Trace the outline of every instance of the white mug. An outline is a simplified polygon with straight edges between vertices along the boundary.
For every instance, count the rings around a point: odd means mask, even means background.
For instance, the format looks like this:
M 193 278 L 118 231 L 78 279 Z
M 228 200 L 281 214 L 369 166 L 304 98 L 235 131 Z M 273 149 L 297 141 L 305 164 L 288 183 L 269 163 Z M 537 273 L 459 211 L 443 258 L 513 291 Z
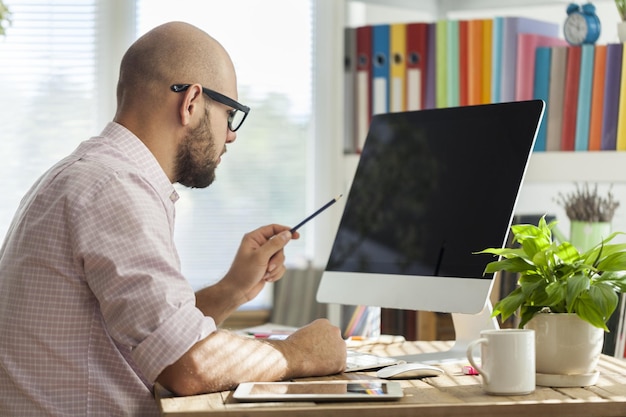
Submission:
M 500 395 L 524 395 L 535 391 L 535 331 L 528 329 L 499 329 L 497 330 L 481 330 L 480 338 L 470 342 L 467 348 L 467 357 L 470 363 L 482 377 L 484 391 L 489 394 Z M 479 366 L 473 355 L 474 348 L 480 344 L 481 348 L 481 363 Z

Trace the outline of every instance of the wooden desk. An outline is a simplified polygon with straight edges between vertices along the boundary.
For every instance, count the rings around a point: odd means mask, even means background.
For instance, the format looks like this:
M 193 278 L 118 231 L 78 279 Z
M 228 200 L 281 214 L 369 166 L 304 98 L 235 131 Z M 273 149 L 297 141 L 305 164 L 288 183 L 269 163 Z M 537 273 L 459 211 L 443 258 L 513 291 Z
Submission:
M 481 390 L 481 377 L 463 375 L 459 364 L 443 366 L 447 373 L 439 377 L 402 381 L 405 397 L 399 401 L 379 402 L 323 403 L 264 403 L 244 404 L 233 401 L 231 391 L 187 397 L 173 397 L 163 390 L 156 390 L 163 417 L 226 416 L 272 417 L 279 416 L 335 416 L 348 417 L 413 416 L 428 417 L 432 416 L 461 417 L 483 416 L 532 417 L 578 416 L 593 417 L 626 416 L 626 361 L 604 356 L 599 363 L 600 378 L 595 386 L 583 388 L 561 388 L 537 387 L 535 393 L 524 396 L 489 396 Z M 359 346 L 359 350 L 392 356 L 441 350 L 446 348 L 448 342 L 401 342 L 390 340 L 386 343 Z M 331 377 L 328 379 L 374 379 L 376 374 L 364 372 L 344 374 Z

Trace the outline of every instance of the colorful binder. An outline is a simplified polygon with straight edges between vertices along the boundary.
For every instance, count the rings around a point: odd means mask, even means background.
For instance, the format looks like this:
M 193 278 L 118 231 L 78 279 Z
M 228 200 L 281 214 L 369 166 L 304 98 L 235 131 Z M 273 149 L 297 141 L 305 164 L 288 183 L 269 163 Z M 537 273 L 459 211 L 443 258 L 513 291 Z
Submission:
M 425 109 L 431 109 L 436 107 L 436 94 L 437 74 L 436 51 L 437 38 L 436 23 L 429 23 L 427 30 L 428 34 L 427 39 L 427 51 L 426 74 L 426 86 Z
M 406 55 L 406 96 L 407 110 L 420 110 L 425 108 L 426 84 L 426 72 L 428 23 L 410 23 L 406 25 L 406 44 L 407 48 Z
M 436 93 L 436 108 L 448 107 L 447 98 L 448 100 L 447 91 L 448 82 L 447 71 L 447 28 L 448 20 L 440 20 L 435 23 L 436 31 Z
M 597 45 L 595 48 L 591 103 L 589 133 L 589 151 L 597 151 L 601 150 L 602 125 L 604 110 L 604 102 L 603 98 L 605 89 L 605 85 L 606 59 L 607 45 Z
M 492 25 L 492 69 L 491 92 L 491 102 L 496 103 L 500 101 L 501 93 L 501 69 L 503 38 L 503 17 L 494 17 Z
M 622 53 L 622 68 L 619 87 L 620 93 L 618 110 L 616 144 L 616 150 L 621 151 L 626 151 L 626 71 L 624 70 L 626 67 L 626 54 Z
M 604 114 L 602 128 L 601 146 L 602 150 L 612 151 L 616 151 L 617 126 L 620 97 L 620 91 L 619 87 L 621 80 L 623 49 L 622 43 L 607 44 L 605 79 L 604 102 L 603 100 Z
M 356 126 L 356 105 L 357 107 L 356 96 L 356 28 L 344 28 L 344 103 L 345 118 L 344 127 L 344 153 L 355 153 L 357 149 L 357 140 L 355 132 Z
M 446 89 L 447 98 L 446 101 L 448 107 L 454 107 L 459 105 L 459 22 L 456 20 L 448 20 L 446 30 L 447 30 L 446 39 L 447 43 L 446 50 L 446 80 L 447 84 Z
M 579 81 L 575 130 L 574 150 L 579 151 L 587 151 L 589 144 L 589 128 L 591 105 L 591 98 L 593 75 L 594 54 L 595 52 L 594 45 L 590 44 L 584 44 L 581 49 L 581 55 Z
M 565 79 L 564 75 L 566 70 L 569 47 L 553 47 L 551 50 L 549 100 L 549 109 L 546 126 L 546 151 L 557 151 L 561 150 L 561 140 L 563 120 L 563 109 L 565 85 Z
M 532 33 L 518 33 L 517 44 L 515 95 L 515 101 L 530 100 L 533 96 L 534 75 L 535 63 L 535 53 L 538 47 L 559 46 L 568 46 L 567 42 L 561 38 L 545 36 Z
M 535 52 L 535 64 L 533 86 L 533 93 L 532 98 L 543 100 L 546 104 L 545 112 L 538 131 L 533 151 L 545 151 L 547 146 L 546 141 L 547 131 L 546 127 L 550 109 L 549 95 L 550 83 L 550 71 L 551 47 L 538 47 Z
M 482 21 L 478 19 L 468 21 L 468 35 L 467 39 L 468 45 L 468 65 L 467 69 L 468 75 L 468 104 L 473 105 L 481 104 L 482 95 L 482 91 L 483 39 L 483 28 Z
M 390 24 L 390 74 L 389 107 L 389 112 L 398 112 L 406 110 L 406 53 L 407 49 L 406 44 L 407 40 L 406 29 L 406 25 L 402 23 Z
M 524 17 L 503 17 L 502 38 L 501 71 L 501 85 L 499 102 L 515 101 L 515 86 L 517 62 L 517 38 L 520 33 L 534 33 L 557 38 L 560 34 L 558 24 Z
M 481 76 L 481 95 L 480 102 L 484 104 L 491 102 L 491 88 L 492 66 L 492 48 L 493 24 L 491 19 L 481 19 L 482 27 L 482 53 Z
M 357 52 L 356 73 L 355 99 L 356 103 L 356 122 L 355 135 L 357 139 L 357 152 L 361 151 L 368 132 L 372 113 L 372 92 L 371 88 L 372 82 L 372 26 L 363 26 L 356 29 L 356 48 Z
M 468 38 L 469 20 L 461 20 L 459 23 L 459 103 L 461 106 L 465 106 L 469 104 L 468 88 L 469 74 L 468 76 L 469 54 L 468 50 L 469 44 Z
M 575 151 L 575 146 L 576 118 L 578 103 L 579 82 L 580 74 L 580 67 L 582 51 L 580 46 L 569 47 L 565 77 L 565 85 L 563 107 L 563 114 L 561 138 L 561 151 Z
M 389 109 L 389 91 L 390 69 L 389 61 L 390 51 L 390 26 L 386 24 L 372 25 L 372 57 L 373 61 L 372 72 L 372 114 L 388 113 Z

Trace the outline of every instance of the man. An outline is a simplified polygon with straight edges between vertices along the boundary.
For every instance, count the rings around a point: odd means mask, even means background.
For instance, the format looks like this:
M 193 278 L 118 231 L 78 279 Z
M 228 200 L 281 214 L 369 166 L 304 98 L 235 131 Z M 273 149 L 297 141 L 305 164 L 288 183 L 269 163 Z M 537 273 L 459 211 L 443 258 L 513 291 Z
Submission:
M 108 124 L 101 135 L 84 142 L 70 155 L 44 174 L 22 200 L 0 252 L 0 408 L 2 415 L 79 415 L 157 415 L 158 409 L 150 391 L 156 381 L 178 394 L 185 395 L 228 389 L 245 380 L 273 380 L 340 373 L 345 366 L 345 345 L 337 328 L 320 319 L 282 341 L 258 341 L 215 328 L 240 305 L 256 296 L 267 282 L 279 280 L 285 271 L 283 247 L 293 238 L 287 226 L 267 225 L 245 235 L 228 273 L 218 283 L 194 294 L 182 274 L 173 241 L 175 192 L 172 183 L 201 188 L 211 185 L 227 143 L 232 143 L 248 109 L 238 103 L 235 70 L 227 52 L 215 39 L 191 25 L 174 21 L 154 29 L 133 43 L 122 60 L 117 93 L 118 108 L 113 122 Z

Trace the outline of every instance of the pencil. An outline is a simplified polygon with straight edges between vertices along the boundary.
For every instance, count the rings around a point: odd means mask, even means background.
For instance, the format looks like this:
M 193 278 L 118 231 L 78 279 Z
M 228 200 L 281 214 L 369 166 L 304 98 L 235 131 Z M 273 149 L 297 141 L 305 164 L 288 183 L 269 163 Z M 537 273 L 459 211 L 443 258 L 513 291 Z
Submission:
M 291 229 L 290 232 L 293 233 L 302 226 L 312 219 L 325 210 L 337 201 L 342 197 L 342 193 L 327 203 L 319 209 L 309 216 L 303 220 L 298 224 Z

